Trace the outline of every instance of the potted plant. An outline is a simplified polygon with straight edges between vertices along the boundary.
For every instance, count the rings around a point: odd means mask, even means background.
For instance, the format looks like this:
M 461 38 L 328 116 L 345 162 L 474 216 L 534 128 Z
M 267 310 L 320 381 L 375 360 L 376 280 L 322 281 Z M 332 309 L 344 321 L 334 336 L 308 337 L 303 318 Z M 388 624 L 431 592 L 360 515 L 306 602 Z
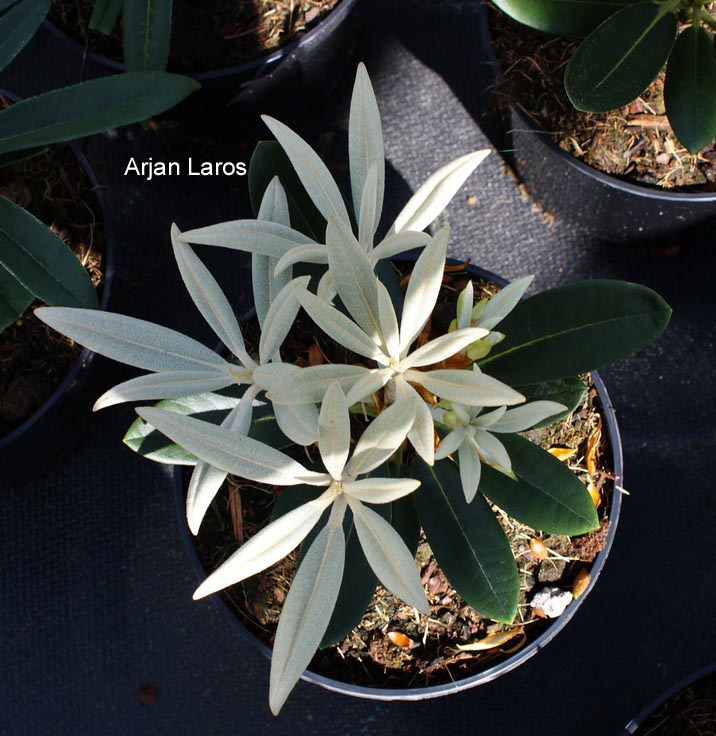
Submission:
M 664 693 L 630 722 L 624 732 L 625 736 L 633 734 L 640 736 L 708 736 L 716 731 L 716 665 L 711 665 L 688 676 Z
M 310 94 L 333 83 L 338 77 L 356 23 L 350 20 L 358 0 L 304 0 L 298 3 L 281 0 L 267 5 L 241 0 L 235 3 L 213 2 L 199 4 L 172 0 L 152 4 L 109 0 L 84 1 L 79 3 L 55 0 L 46 25 L 67 44 L 105 69 L 134 71 L 170 69 L 187 75 L 202 83 L 202 92 L 182 108 L 186 113 L 207 119 L 220 110 L 225 117 L 227 104 L 262 104 L 280 104 L 294 110 Z
M 0 256 L 0 340 L 2 351 L 0 456 L 6 460 L 2 486 L 13 485 L 44 469 L 67 447 L 72 431 L 58 432 L 54 422 L 61 413 L 73 421 L 83 415 L 72 402 L 86 379 L 91 358 L 89 352 L 51 338 L 32 314 L 32 307 L 39 303 L 90 308 L 106 306 L 112 272 L 112 242 L 105 238 L 98 223 L 107 221 L 106 209 L 91 168 L 75 146 L 48 150 L 48 146 L 141 120 L 173 106 L 197 87 L 194 80 L 157 71 L 119 75 L 60 89 L 19 102 L 10 93 L 1 93 L 0 130 L 0 228 L 2 240 Z M 12 6 L 0 19 L 5 30 L 0 57 L 4 67 L 30 38 L 41 16 L 35 3 L 22 3 Z M 53 220 L 44 224 L 38 217 L 45 215 Z M 101 304 L 96 287 L 101 283 Z
M 125 441 L 142 454 L 160 461 L 194 465 L 186 495 L 187 524 L 196 535 L 227 476 L 258 489 L 252 533 L 196 590 L 196 599 L 220 591 L 288 559 L 280 574 L 287 579 L 273 645 L 269 703 L 276 714 L 320 645 L 342 640 L 362 618 L 378 580 L 384 597 L 428 634 L 430 608 L 414 555 L 428 554 L 439 589 L 483 619 L 462 653 L 500 648 L 523 633 L 513 623 L 520 607 L 551 622 L 591 585 L 589 575 L 573 573 L 571 590 L 540 580 L 525 600 L 515 556 L 499 518 L 519 520 L 533 535 L 520 555 L 544 560 L 552 555 L 538 535 L 588 535 L 590 544 L 603 546 L 608 530 L 596 508 L 602 498 L 559 459 L 565 448 L 546 451 L 519 433 L 567 417 L 584 398 L 583 374 L 626 356 L 655 339 L 667 325 L 671 309 L 652 290 L 625 282 L 597 280 L 561 287 L 521 300 L 532 279 L 522 279 L 475 302 L 475 279 L 463 275 L 458 298 L 442 299 L 449 232 L 424 233 L 488 151 L 471 152 L 435 172 L 409 201 L 383 239 L 374 244 L 383 203 L 384 163 L 380 117 L 368 76 L 361 65 L 354 86 L 349 129 L 352 206 L 346 203 L 329 171 L 308 144 L 278 120 L 264 118 L 279 143 L 259 149 L 252 164 L 255 192 L 268 176 L 256 219 L 228 222 L 183 233 L 174 225 L 171 235 L 177 263 L 191 298 L 228 350 L 224 355 L 170 329 L 124 316 L 66 307 L 40 308 L 36 315 L 56 330 L 102 354 L 151 372 L 113 388 L 98 399 L 95 409 L 129 401 L 165 401 L 137 410 L 142 421 L 131 428 Z M 189 244 L 206 244 L 252 252 L 256 319 L 242 330 L 224 294 Z M 396 272 L 389 259 L 416 247 L 421 253 Z M 395 630 L 392 645 L 409 651 L 420 642 Z M 345 692 L 373 696 L 373 691 L 346 688 Z M 318 351 L 311 345 L 316 334 L 324 335 Z M 290 555 L 301 544 L 299 559 Z
M 486 15 L 484 44 L 500 78 L 495 86 L 500 100 L 511 105 L 511 160 L 524 183 L 548 212 L 563 216 L 599 236 L 618 241 L 669 239 L 689 229 L 696 231 L 711 222 L 716 212 L 716 200 L 713 164 L 716 127 L 716 63 L 706 49 L 711 47 L 711 17 L 705 6 L 682 3 L 627 2 L 619 3 L 571 4 L 566 14 L 563 5 L 548 0 L 495 0 L 498 10 L 488 7 L 490 31 Z

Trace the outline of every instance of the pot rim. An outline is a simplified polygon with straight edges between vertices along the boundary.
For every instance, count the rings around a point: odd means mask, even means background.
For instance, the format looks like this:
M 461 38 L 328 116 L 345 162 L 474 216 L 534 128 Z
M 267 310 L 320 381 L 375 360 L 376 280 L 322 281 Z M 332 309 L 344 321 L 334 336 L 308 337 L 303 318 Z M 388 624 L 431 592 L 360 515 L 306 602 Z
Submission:
M 665 702 L 680 691 L 699 680 L 713 673 L 716 673 L 716 663 L 713 663 L 688 675 L 664 692 L 633 719 L 629 723 L 625 728 L 624 732 L 624 736 L 632 735 L 652 713 Z
M 328 33 L 343 20 L 357 4 L 358 0 L 341 0 L 339 4 L 310 30 L 299 38 L 265 56 L 237 65 L 202 71 L 174 72 L 201 82 L 214 81 L 237 75 L 243 75 L 249 72 L 273 66 L 296 51 L 305 44 L 311 45 L 319 28 Z M 124 64 L 109 58 L 97 52 L 90 50 L 71 37 L 51 21 L 45 18 L 42 25 L 59 40 L 80 54 L 83 58 L 87 58 L 99 65 L 110 69 L 116 72 L 125 72 Z
M 589 586 L 552 625 L 526 647 L 502 662 L 481 672 L 451 683 L 408 689 L 361 686 L 320 675 L 307 670 L 302 674 L 301 679 L 331 691 L 360 698 L 384 701 L 414 701 L 439 697 L 469 689 L 492 680 L 514 669 L 532 657 L 551 641 L 569 622 L 592 590 L 604 566 L 616 534 L 622 499 L 618 486 L 623 486 L 623 459 L 621 439 L 615 412 L 603 381 L 597 372 L 593 371 L 590 375 L 601 402 L 605 424 L 609 436 L 615 482 L 609 517 L 610 524 L 604 548 L 599 553 L 591 565 Z M 184 509 L 185 501 L 182 477 L 182 466 L 174 466 L 173 482 L 176 510 L 182 537 L 193 567 L 200 579 L 204 579 L 206 575 L 194 545 L 193 537 L 187 525 Z M 218 593 L 208 596 L 228 619 L 243 639 L 249 642 L 270 660 L 273 651 L 249 631 Z M 466 269 L 476 275 L 503 286 L 510 282 L 491 272 L 469 264 Z M 460 261 L 448 258 L 448 265 L 459 265 Z M 397 261 L 414 260 L 406 257 L 392 259 Z
M 630 195 L 670 203 L 675 202 L 687 204 L 694 203 L 709 203 L 716 202 L 716 192 L 674 192 L 624 180 L 592 167 L 569 153 L 552 140 L 547 131 L 543 130 L 529 114 L 515 105 L 510 105 L 510 111 L 526 126 L 523 132 L 531 133 L 552 153 L 562 158 L 579 173 L 594 179 L 599 183 Z M 485 1 L 478 3 L 481 16 L 481 38 L 487 57 L 487 62 L 494 67 L 495 75 L 499 75 L 499 66 L 492 40 Z M 515 128 L 511 127 L 508 132 L 513 132 Z
M 98 200 L 105 238 L 105 245 L 102 293 L 99 310 L 107 311 L 115 270 L 115 247 L 110 225 L 109 210 L 103 191 L 92 166 L 75 141 L 65 141 L 89 178 L 92 190 Z M 94 359 L 96 354 L 87 348 L 83 348 L 64 378 L 44 403 L 26 420 L 8 434 L 0 438 L 0 451 L 4 450 L 39 422 L 44 416 L 54 406 L 77 379 L 79 375 Z M 0 88 L 0 95 L 16 103 L 24 99 L 12 93 Z

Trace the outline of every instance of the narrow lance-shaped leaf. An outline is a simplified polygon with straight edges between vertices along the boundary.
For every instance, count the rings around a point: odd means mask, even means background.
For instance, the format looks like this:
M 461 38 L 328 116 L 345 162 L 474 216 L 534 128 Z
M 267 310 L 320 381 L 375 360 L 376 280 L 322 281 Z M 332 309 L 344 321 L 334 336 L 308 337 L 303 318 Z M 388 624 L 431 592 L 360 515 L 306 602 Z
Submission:
M 338 383 L 332 383 L 326 393 L 320 411 L 318 424 L 319 438 L 319 449 L 323 463 L 332 478 L 337 480 L 341 478 L 350 448 L 350 419 L 345 396 Z
M 123 0 L 123 46 L 125 67 L 128 72 L 143 71 L 161 71 L 166 68 L 169 52 L 172 27 L 172 0 Z
M 0 72 L 4 69 L 29 41 L 38 29 L 50 8 L 51 0 L 22 0 L 0 16 Z
M 676 35 L 677 21 L 675 13 L 669 11 L 675 8 L 676 3 L 668 1 L 659 5 L 649 2 L 628 6 L 613 15 L 605 21 L 585 39 L 570 60 L 565 71 L 565 87 L 570 100 L 577 110 L 591 112 L 605 112 L 627 105 L 644 91 L 658 74 L 669 56 Z
M 271 669 L 269 702 L 273 714 L 277 715 L 288 696 L 319 646 L 329 624 L 338 596 L 344 571 L 345 547 L 342 519 L 345 509 L 345 500 L 339 499 L 334 505 L 329 521 L 311 545 L 296 574 L 283 606 L 274 643 Z
M 443 369 L 424 372 L 412 369 L 403 374 L 406 380 L 421 385 L 440 398 L 475 406 L 490 406 L 513 405 L 524 401 L 524 396 L 507 385 L 483 373 L 477 371 L 450 369 Z
M 179 103 L 201 85 L 188 77 L 162 72 L 131 72 L 89 81 L 45 93 L 14 104 L 0 113 L 0 154 L 83 137 L 107 130 L 147 119 Z
M 93 308 L 98 306 L 97 295 L 87 272 L 74 254 L 49 228 L 20 206 L 4 197 L 0 197 L 0 264 L 8 274 L 28 292 L 50 305 Z
M 490 151 L 486 149 L 467 154 L 453 161 L 441 168 L 426 180 L 405 206 L 394 222 L 392 230 L 397 233 L 406 230 L 421 231 L 428 227 L 443 211 L 476 167 L 486 158 Z
M 36 316 L 51 327 L 78 343 L 100 354 L 128 365 L 151 371 L 192 371 L 205 370 L 213 373 L 219 370 L 228 370 L 231 366 L 222 357 L 196 340 L 168 328 L 127 316 L 92 310 L 63 307 L 43 307 L 34 311 Z
M 254 373 L 254 378 L 268 393 L 269 399 L 275 404 L 320 403 L 329 387 L 334 381 L 338 381 L 344 391 L 348 391 L 355 382 L 371 371 L 361 366 L 333 364 L 314 366 L 292 370 L 297 367 L 271 364 L 259 366 Z
M 106 35 L 111 34 L 122 10 L 124 0 L 94 0 L 92 12 L 89 22 L 89 28 L 100 32 Z
M 711 38 L 706 30 L 691 26 L 683 31 L 679 36 L 670 55 L 666 73 L 664 93 L 667 116 L 675 134 L 691 153 L 696 153 L 708 145 L 716 134 L 716 59 Z
M 437 337 L 411 353 L 400 363 L 403 369 L 422 367 L 439 363 L 463 350 L 473 342 L 487 336 L 489 334 L 487 329 L 466 327 Z
M 259 346 L 260 363 L 266 363 L 274 358 L 278 353 L 279 349 L 289 332 L 296 318 L 300 305 L 296 295 L 296 288 L 308 286 L 309 277 L 302 277 L 288 284 L 276 295 L 265 316 Z
M 34 296 L 29 292 L 0 264 L 0 332 L 16 320 L 34 300 Z
M 535 276 L 527 276 L 510 283 L 505 286 L 496 294 L 489 299 L 479 319 L 479 326 L 490 330 L 497 326 L 516 306 L 533 280 Z

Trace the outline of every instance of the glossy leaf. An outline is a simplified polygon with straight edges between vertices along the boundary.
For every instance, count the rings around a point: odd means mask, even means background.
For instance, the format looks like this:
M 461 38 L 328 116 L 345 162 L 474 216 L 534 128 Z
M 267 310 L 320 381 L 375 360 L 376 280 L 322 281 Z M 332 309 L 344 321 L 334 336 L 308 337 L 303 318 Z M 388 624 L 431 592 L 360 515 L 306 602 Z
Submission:
M 0 154 L 62 141 L 77 139 L 109 129 L 148 119 L 176 105 L 201 86 L 187 77 L 163 72 L 132 72 L 97 79 L 44 93 L 17 103 L 0 113 Z
M 0 291 L 19 306 L 24 304 L 25 298 L 17 299 L 22 294 L 18 286 L 48 304 L 75 307 L 95 308 L 99 305 L 96 292 L 87 272 L 75 255 L 49 228 L 20 206 L 4 197 L 0 197 L 0 265 L 3 269 Z
M 129 72 L 148 71 L 161 71 L 166 68 L 169 52 L 172 27 L 172 0 L 125 0 L 123 7 L 123 45 L 125 69 Z
M 587 489 L 567 466 L 540 447 L 518 435 L 500 435 L 500 439 L 507 449 L 517 481 L 511 479 L 485 465 L 479 490 L 512 517 L 536 529 L 552 534 L 575 535 L 585 533 L 598 527 L 599 522 L 596 510 Z
M 29 292 L 0 264 L 0 332 L 15 321 L 30 305 L 34 300 L 33 295 Z
M 51 0 L 21 0 L 0 16 L 0 70 L 1 72 L 23 48 L 33 36 L 41 24 L 50 8 Z
M 565 88 L 572 103 L 578 110 L 590 112 L 605 112 L 627 105 L 644 91 L 655 78 L 667 60 L 675 39 L 677 24 L 676 14 L 666 11 L 668 4 L 660 5 L 649 2 L 627 7 L 612 15 L 585 39 L 568 63 L 565 74 Z
M 679 35 L 669 58 L 666 75 L 664 93 L 667 116 L 675 134 L 691 153 L 696 153 L 708 145 L 716 134 L 716 59 L 710 34 L 703 28 L 695 28 L 691 25 Z
M 671 313 L 669 306 L 658 294 L 646 287 L 625 282 L 608 280 L 593 280 L 570 284 L 539 293 L 519 303 L 499 327 L 507 336 L 479 365 L 485 372 L 512 386 L 518 386 L 573 377 L 618 361 L 633 354 L 659 337 L 668 324 Z
M 547 382 L 520 386 L 520 392 L 525 396 L 527 401 L 545 400 L 560 403 L 567 407 L 567 411 L 548 418 L 532 427 L 539 428 L 552 425 L 566 417 L 578 407 L 584 396 L 587 386 L 579 376 Z
M 92 12 L 89 22 L 89 28 L 107 35 L 111 34 L 122 10 L 124 0 L 94 0 Z
M 519 22 L 537 30 L 562 36 L 586 36 L 611 15 L 622 7 L 633 4 L 636 0 L 493 0 L 496 6 Z
M 516 614 L 519 597 L 519 576 L 509 543 L 492 510 L 480 494 L 468 505 L 463 494 L 457 466 L 449 460 L 443 460 L 431 468 L 419 460 L 413 466 L 413 473 L 422 485 L 412 496 L 425 534 L 438 563 L 451 584 L 465 601 L 483 615 L 502 622 L 511 623 Z

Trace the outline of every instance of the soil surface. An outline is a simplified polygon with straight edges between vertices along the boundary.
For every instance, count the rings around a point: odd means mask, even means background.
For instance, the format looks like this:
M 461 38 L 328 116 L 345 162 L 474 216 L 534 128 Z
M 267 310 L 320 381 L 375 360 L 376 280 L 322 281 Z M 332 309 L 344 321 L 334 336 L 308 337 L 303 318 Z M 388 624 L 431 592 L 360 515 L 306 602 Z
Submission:
M 591 564 L 606 542 L 609 509 L 615 483 L 609 465 L 609 439 L 603 431 L 596 391 L 590 386 L 582 403 L 569 418 L 550 427 L 525 434 L 568 464 L 590 490 L 599 510 L 601 527 L 592 533 L 572 538 L 539 534 L 494 508 L 512 547 L 521 575 L 521 598 L 517 618 L 512 625 L 500 624 L 482 617 L 458 597 L 434 559 L 423 536 L 416 555 L 432 612 L 426 618 L 378 585 L 369 608 L 358 626 L 339 644 L 317 651 L 310 670 L 332 678 L 373 687 L 417 687 L 448 682 L 474 674 L 502 661 L 540 635 L 552 623 L 529 605 L 531 593 L 547 585 L 578 592 L 588 584 Z M 265 526 L 281 489 L 230 477 L 212 504 L 196 539 L 197 549 L 207 574 L 217 568 L 238 546 Z M 220 593 L 251 631 L 271 646 L 280 612 L 296 568 L 295 552 L 272 568 Z M 297 355 L 299 366 L 352 358 L 317 330 L 301 311 L 284 353 Z M 446 273 L 442 295 L 426 333 L 443 334 L 454 314 L 456 296 L 468 281 L 463 269 Z M 491 635 L 505 634 L 501 644 L 487 651 L 462 652 L 457 647 Z M 496 293 L 497 286 L 474 279 L 476 299 Z M 258 328 L 250 323 L 245 331 L 247 348 L 258 344 Z M 188 485 L 189 469 L 184 480 Z
M 174 0 L 169 65 L 171 71 L 183 72 L 204 71 L 233 66 L 262 57 L 293 41 L 312 28 L 338 4 L 341 0 L 206 0 L 202 2 L 187 0 Z M 119 18 L 112 34 L 106 35 L 89 29 L 88 25 L 94 0 L 53 0 L 49 19 L 72 38 L 84 46 L 117 62 L 122 62 L 122 22 Z
M 20 205 L 51 228 L 76 255 L 87 270 L 95 287 L 101 287 L 105 242 L 105 236 L 101 221 L 101 210 L 88 175 L 68 145 L 56 145 L 46 154 L 0 170 L 0 194 Z M 51 329 L 34 316 L 33 310 L 42 303 L 36 301 L 15 322 L 0 333 L 0 438 L 12 431 L 39 409 L 65 377 L 81 351 L 80 347 Z
M 712 673 L 681 690 L 657 709 L 635 732 L 636 736 L 716 736 L 716 673 Z
M 601 114 L 584 113 L 575 110 L 567 96 L 563 82 L 566 65 L 579 44 L 579 40 L 567 39 L 538 32 L 516 22 L 490 5 L 488 9 L 490 26 L 501 75 L 494 88 L 496 104 L 505 110 L 513 104 L 526 113 L 562 148 L 591 166 L 607 173 L 630 181 L 666 189 L 716 191 L 716 146 L 713 142 L 698 154 L 690 154 L 672 132 L 665 114 L 664 99 L 664 70 L 642 95 L 624 108 Z

